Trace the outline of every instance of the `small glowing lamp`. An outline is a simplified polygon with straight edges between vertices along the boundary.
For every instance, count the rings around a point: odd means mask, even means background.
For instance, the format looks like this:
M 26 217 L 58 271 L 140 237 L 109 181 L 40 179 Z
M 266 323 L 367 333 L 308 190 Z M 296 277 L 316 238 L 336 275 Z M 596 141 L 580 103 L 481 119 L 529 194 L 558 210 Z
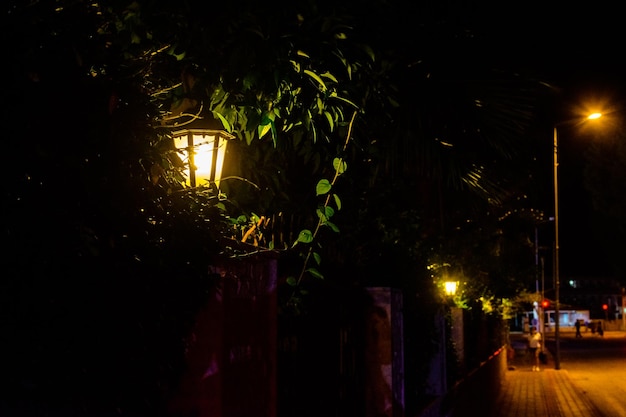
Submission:
M 175 147 L 177 148 L 186 167 L 185 172 L 187 179 L 186 184 L 193 188 L 204 185 L 219 187 L 228 141 L 235 137 L 224 130 L 222 125 L 214 120 L 210 123 L 202 119 L 197 122 L 184 126 L 172 132 Z
M 444 286 L 445 292 L 447 296 L 453 296 L 456 294 L 458 283 L 455 281 L 445 281 Z

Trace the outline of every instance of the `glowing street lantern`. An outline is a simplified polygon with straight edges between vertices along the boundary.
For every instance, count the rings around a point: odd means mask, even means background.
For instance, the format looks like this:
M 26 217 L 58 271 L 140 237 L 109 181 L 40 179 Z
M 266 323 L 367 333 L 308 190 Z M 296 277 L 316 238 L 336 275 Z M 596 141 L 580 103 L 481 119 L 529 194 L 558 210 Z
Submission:
M 447 296 L 453 296 L 456 294 L 458 283 L 455 281 L 445 281 L 444 286 L 445 292 Z
M 193 188 L 197 186 L 207 185 L 211 186 L 215 183 L 215 187 L 219 189 L 219 182 L 221 177 L 228 141 L 235 137 L 222 129 L 199 128 L 196 123 L 193 127 L 182 128 L 172 133 L 174 144 L 181 154 L 181 157 L 186 166 L 185 173 L 187 177 L 187 185 Z

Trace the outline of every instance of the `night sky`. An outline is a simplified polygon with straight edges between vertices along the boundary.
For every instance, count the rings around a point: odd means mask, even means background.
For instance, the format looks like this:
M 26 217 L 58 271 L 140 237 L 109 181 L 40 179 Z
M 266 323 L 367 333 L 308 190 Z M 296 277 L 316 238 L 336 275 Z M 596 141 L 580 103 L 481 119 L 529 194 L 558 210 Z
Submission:
M 623 105 L 626 67 L 620 46 L 626 38 L 623 22 L 616 21 L 620 15 L 616 11 L 604 10 L 579 10 L 574 18 L 563 23 L 562 30 L 553 36 L 559 42 L 554 42 L 553 49 L 560 58 L 552 63 L 555 75 L 561 79 L 567 101 L 564 102 L 563 117 L 573 117 L 567 112 L 582 103 L 605 102 L 617 118 Z M 559 167 L 561 272 L 563 277 L 611 273 L 604 249 L 612 243 L 596 239 L 592 224 L 593 212 L 591 198 L 583 183 L 584 154 L 589 147 L 590 136 L 580 135 L 575 129 L 559 129 L 559 144 L 560 156 Z M 603 139 L 600 134 L 594 140 Z
M 554 84 L 560 88 L 560 98 L 554 105 L 561 108 L 546 109 L 557 114 L 555 122 L 575 116 L 574 110 L 583 103 L 604 102 L 618 116 L 623 105 L 626 83 L 626 59 L 623 51 L 626 38 L 626 28 L 623 15 L 616 6 L 607 2 L 599 2 L 592 4 L 579 4 L 560 2 L 520 2 L 516 5 L 509 3 L 483 9 L 485 30 L 499 35 L 493 37 L 495 44 L 500 44 L 505 58 L 519 62 L 521 68 L 532 68 L 552 79 Z M 583 142 L 587 138 L 574 130 L 565 128 L 559 130 L 559 178 L 560 268 L 562 277 L 611 274 L 604 252 L 609 242 L 596 240 L 592 226 L 592 216 L 591 199 L 583 184 L 584 155 L 590 144 Z M 547 131 L 545 148 L 547 155 L 545 162 L 549 164 L 546 180 L 552 187 L 552 131 Z M 553 201 L 548 200 L 546 209 L 549 215 L 553 216 Z

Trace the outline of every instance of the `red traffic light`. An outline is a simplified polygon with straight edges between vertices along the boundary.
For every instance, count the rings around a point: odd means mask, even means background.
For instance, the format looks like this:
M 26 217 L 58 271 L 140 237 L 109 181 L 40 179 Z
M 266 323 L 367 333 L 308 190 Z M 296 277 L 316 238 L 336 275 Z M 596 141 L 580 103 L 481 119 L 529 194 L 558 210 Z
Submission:
M 543 300 L 541 304 L 543 308 L 545 308 L 549 307 L 550 304 L 548 300 Z
M 602 307 L 602 309 L 606 311 L 607 309 L 608 311 L 608 306 L 607 304 L 603 304 Z

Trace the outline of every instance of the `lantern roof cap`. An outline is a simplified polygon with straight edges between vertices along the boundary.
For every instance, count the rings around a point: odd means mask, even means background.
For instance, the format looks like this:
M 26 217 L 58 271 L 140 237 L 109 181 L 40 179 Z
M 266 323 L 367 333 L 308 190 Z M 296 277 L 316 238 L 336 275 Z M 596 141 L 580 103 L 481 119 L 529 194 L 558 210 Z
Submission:
M 212 113 L 208 112 L 210 113 L 205 113 L 189 122 L 184 122 L 173 126 L 173 132 L 194 131 L 218 131 L 222 132 L 224 136 L 231 137 L 232 135 L 226 132 L 224 128 L 223 123 L 218 119 L 214 117 Z

